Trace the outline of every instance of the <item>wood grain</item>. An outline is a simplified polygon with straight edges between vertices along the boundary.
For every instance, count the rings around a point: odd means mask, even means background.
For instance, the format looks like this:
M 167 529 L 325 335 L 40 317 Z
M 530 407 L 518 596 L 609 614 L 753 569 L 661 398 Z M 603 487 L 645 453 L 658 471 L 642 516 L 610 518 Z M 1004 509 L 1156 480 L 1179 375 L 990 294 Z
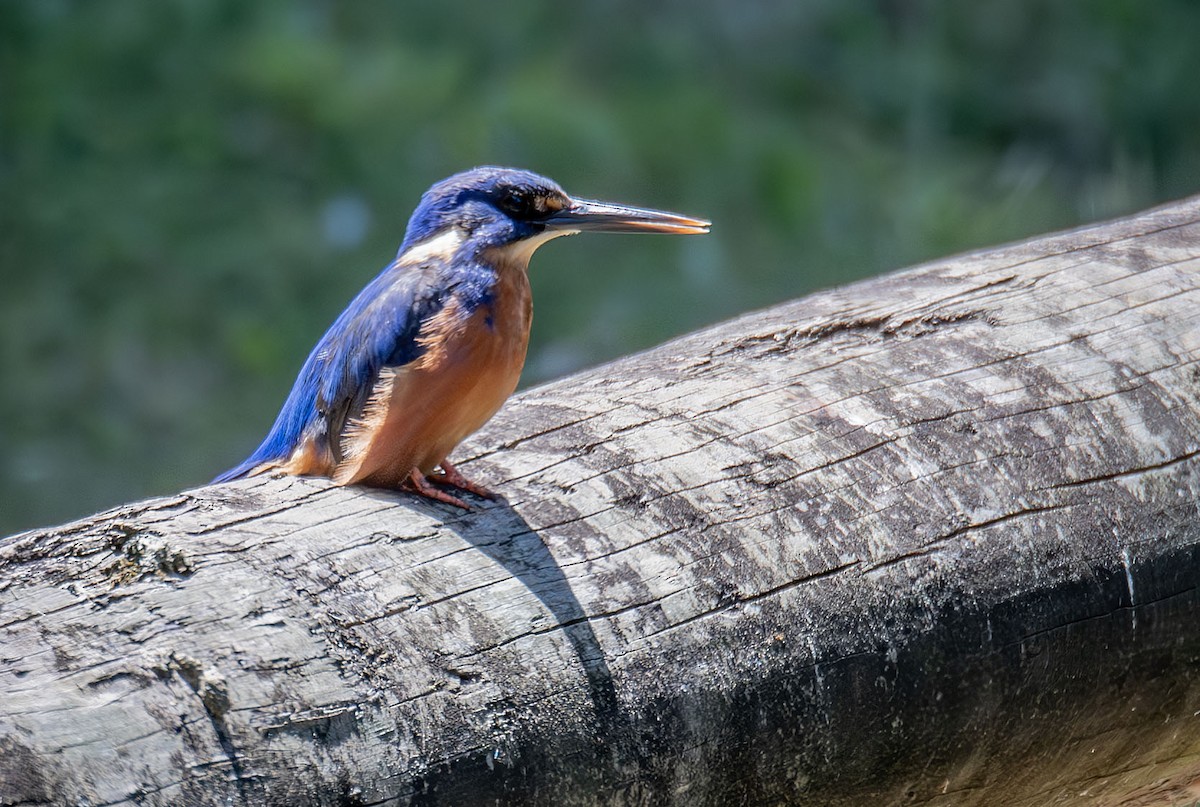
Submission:
M 506 496 L 468 515 L 406 495 L 295 478 L 249 480 L 190 491 L 0 542 L 0 804 L 57 804 L 1030 805 L 1191 804 L 1200 796 L 1200 198 L 1128 219 L 950 259 L 765 310 L 518 396 L 458 455 L 465 471 Z

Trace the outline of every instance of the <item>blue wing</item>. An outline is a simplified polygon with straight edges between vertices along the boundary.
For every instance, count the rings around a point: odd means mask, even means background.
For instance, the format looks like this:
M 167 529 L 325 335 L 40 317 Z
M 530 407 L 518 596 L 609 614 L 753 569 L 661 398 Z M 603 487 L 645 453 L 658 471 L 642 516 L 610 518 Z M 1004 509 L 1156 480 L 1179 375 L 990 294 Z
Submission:
M 401 366 L 419 358 L 425 351 L 419 340 L 423 324 L 444 307 L 452 295 L 459 295 L 469 310 L 484 301 L 490 290 L 490 272 L 481 265 L 455 266 L 453 261 L 440 256 L 412 265 L 394 262 L 361 291 L 320 340 L 306 360 L 295 383 L 272 428 L 259 447 L 245 461 L 212 480 L 219 483 L 243 477 L 261 465 L 285 461 L 304 440 L 314 440 L 338 462 L 341 458 L 340 438 L 347 422 L 362 411 L 383 368 Z

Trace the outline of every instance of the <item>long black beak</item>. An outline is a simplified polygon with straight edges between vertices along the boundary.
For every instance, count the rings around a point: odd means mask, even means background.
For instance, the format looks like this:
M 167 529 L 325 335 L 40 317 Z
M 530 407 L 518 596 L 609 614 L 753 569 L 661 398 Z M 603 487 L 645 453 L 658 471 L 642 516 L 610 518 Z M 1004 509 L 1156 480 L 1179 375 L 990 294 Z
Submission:
M 568 232 L 651 232 L 675 234 L 703 234 L 708 232 L 711 222 L 668 212 L 581 199 L 571 199 L 571 205 L 545 220 L 547 229 Z

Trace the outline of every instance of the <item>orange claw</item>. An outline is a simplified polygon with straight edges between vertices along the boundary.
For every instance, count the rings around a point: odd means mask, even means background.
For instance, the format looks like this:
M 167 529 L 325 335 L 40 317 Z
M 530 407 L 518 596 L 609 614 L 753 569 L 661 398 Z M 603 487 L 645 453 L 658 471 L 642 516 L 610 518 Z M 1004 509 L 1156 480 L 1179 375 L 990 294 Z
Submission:
M 449 485 L 487 499 L 494 500 L 498 495 L 483 486 L 466 478 L 456 467 L 447 460 L 443 460 L 440 464 L 443 473 L 441 478 L 433 480 L 439 483 Z
M 410 472 L 405 487 L 412 492 L 430 499 L 459 507 L 470 512 L 472 507 L 462 500 L 434 486 L 419 468 L 414 467 Z
M 474 509 L 463 500 L 437 487 L 434 483 L 451 486 L 488 499 L 495 499 L 496 495 L 485 487 L 466 478 L 450 462 L 443 460 L 440 465 L 441 474 L 433 477 L 428 476 L 415 467 L 411 469 L 406 481 L 405 488 L 422 496 L 470 511 Z

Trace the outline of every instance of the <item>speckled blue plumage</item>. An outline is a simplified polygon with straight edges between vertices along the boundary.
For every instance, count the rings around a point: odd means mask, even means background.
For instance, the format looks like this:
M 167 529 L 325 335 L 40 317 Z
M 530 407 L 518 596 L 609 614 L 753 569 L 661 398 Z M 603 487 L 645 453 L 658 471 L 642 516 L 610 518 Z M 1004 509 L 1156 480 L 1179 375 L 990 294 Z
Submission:
M 356 297 L 312 350 L 265 441 L 244 462 L 217 478 L 218 483 L 274 470 L 287 474 L 328 476 L 336 483 L 401 487 L 442 502 L 466 508 L 468 504 L 431 484 L 431 480 L 480 495 L 491 494 L 456 471 L 448 458 L 456 446 L 490 419 L 517 387 L 525 360 L 532 318 L 532 297 L 526 270 L 536 248 L 556 237 L 585 231 L 696 234 L 708 232 L 709 222 L 672 213 L 569 197 L 552 180 L 521 170 L 483 166 L 457 175 L 431 186 L 412 215 L 397 258 Z
M 420 340 L 422 325 L 453 300 L 464 318 L 489 301 L 498 271 L 486 261 L 487 249 L 502 246 L 530 236 L 529 225 L 498 213 L 494 197 L 496 187 L 558 187 L 551 181 L 532 173 L 510 169 L 485 167 L 458 174 L 429 188 L 411 217 L 397 258 L 356 296 L 316 345 L 305 362 L 271 430 L 257 449 L 243 462 L 214 479 L 215 483 L 241 478 L 264 464 L 285 461 L 305 438 L 323 443 L 339 461 L 339 437 L 349 420 L 357 416 L 369 398 L 383 367 L 400 367 L 416 360 L 425 352 Z M 443 234 L 451 227 L 465 228 L 466 236 L 452 252 L 432 253 L 415 263 L 405 261 L 407 254 Z

